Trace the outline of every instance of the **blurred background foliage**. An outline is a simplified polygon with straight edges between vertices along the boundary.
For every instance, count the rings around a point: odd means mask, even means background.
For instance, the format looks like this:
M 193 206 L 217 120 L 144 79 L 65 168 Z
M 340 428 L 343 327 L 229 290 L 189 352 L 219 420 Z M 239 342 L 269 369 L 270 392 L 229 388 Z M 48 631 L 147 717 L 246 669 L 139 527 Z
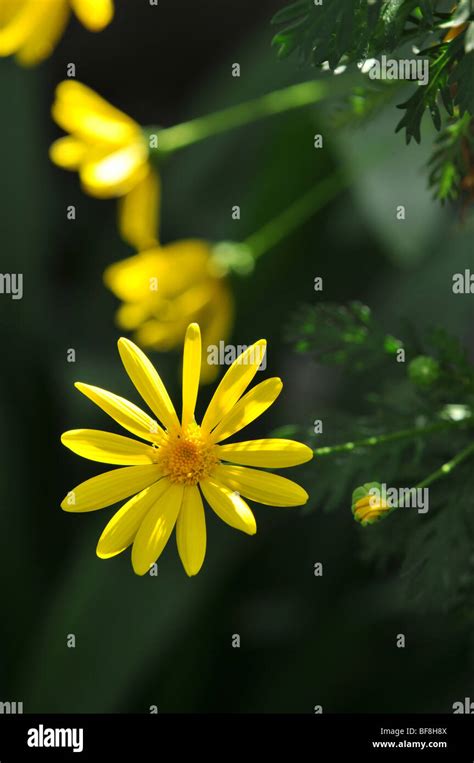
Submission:
M 64 78 L 67 63 L 76 62 L 78 78 L 142 123 L 169 125 L 315 75 L 309 68 L 275 58 L 269 21 L 282 4 L 274 0 L 206 0 L 197 7 L 186 0 L 161 2 L 158 9 L 132 0 L 120 0 L 114 24 L 97 36 L 72 23 L 53 58 L 35 70 L 22 70 L 11 61 L 1 61 L 0 80 L 5 108 L 0 130 L 4 182 L 1 188 L 2 273 L 24 273 L 24 300 L 0 299 L 1 373 L 1 625 L 0 700 L 23 701 L 25 712 L 147 712 L 152 704 L 162 712 L 311 712 L 316 704 L 328 712 L 450 711 L 454 701 L 472 695 L 472 640 L 466 611 L 446 610 L 437 576 L 423 583 L 430 593 L 421 606 L 406 592 L 398 558 L 406 554 L 417 565 L 426 549 L 413 548 L 413 525 L 435 529 L 444 553 L 432 546 L 431 570 L 443 579 L 457 576 L 458 544 L 473 546 L 450 516 L 461 490 L 468 508 L 473 502 L 462 471 L 443 485 L 443 514 L 398 516 L 365 530 L 353 521 L 350 509 L 352 487 L 367 481 L 396 479 L 410 454 L 381 451 L 379 466 L 362 458 L 333 462 L 318 458 L 304 470 L 312 501 L 303 509 L 256 508 L 259 531 L 253 539 L 233 533 L 208 514 L 209 540 L 207 560 L 199 577 L 188 580 L 171 545 L 160 560 L 158 577 L 135 578 L 127 553 L 107 562 L 95 558 L 95 545 L 110 510 L 79 516 L 62 513 L 58 503 L 70 488 L 102 468 L 76 458 L 59 445 L 60 432 L 75 427 L 108 428 L 108 419 L 73 390 L 75 379 L 97 384 L 135 400 L 116 353 L 115 300 L 101 282 L 105 266 L 133 252 L 117 237 L 115 202 L 100 202 L 82 194 L 76 177 L 51 167 L 46 150 L 58 133 L 48 114 L 56 83 Z M 369 371 L 356 382 L 347 370 L 328 367 L 295 350 L 291 328 L 297 310 L 356 299 L 370 305 L 383 331 L 398 336 L 408 323 L 420 334 L 439 324 L 461 341 L 473 359 L 472 296 L 452 294 L 452 276 L 472 263 L 472 223 L 431 199 L 426 187 L 427 144 L 405 146 L 403 136 L 393 134 L 393 117 L 382 110 L 361 126 L 336 130 L 337 108 L 313 107 L 235 131 L 183 151 L 163 166 L 162 241 L 198 236 L 213 240 L 245 238 L 314 184 L 338 169 L 352 179 L 351 186 L 290 238 L 262 258 L 251 278 L 235 281 L 237 317 L 231 342 L 245 345 L 262 336 L 269 340 L 268 373 L 282 376 L 285 386 L 278 405 L 247 431 L 258 437 L 288 424 L 308 433 L 315 419 L 324 421 L 324 444 L 343 441 L 342 419 L 351 439 L 359 437 L 365 395 L 374 385 Z M 385 409 L 404 405 L 397 364 L 385 376 L 382 429 L 393 425 Z M 152 357 L 177 400 L 179 357 L 172 353 Z M 448 433 L 438 444 L 441 453 L 456 451 Z M 324 134 L 324 151 L 313 149 L 314 133 Z M 66 205 L 77 205 L 77 221 L 66 220 Z M 243 219 L 234 222 L 229 210 L 240 203 Z M 406 221 L 395 219 L 398 204 L 406 205 Z M 324 292 L 314 292 L 314 277 L 323 277 Z M 241 78 L 230 76 L 233 62 L 241 63 Z M 398 633 L 406 634 L 406 649 L 395 647 Z M 67 649 L 67 634 L 76 634 L 77 648 Z M 241 635 L 241 649 L 230 646 L 234 633 Z M 67 349 L 76 349 L 76 363 L 67 363 Z M 313 575 L 316 562 L 323 563 L 323 577 Z M 201 411 L 212 390 L 201 394 Z

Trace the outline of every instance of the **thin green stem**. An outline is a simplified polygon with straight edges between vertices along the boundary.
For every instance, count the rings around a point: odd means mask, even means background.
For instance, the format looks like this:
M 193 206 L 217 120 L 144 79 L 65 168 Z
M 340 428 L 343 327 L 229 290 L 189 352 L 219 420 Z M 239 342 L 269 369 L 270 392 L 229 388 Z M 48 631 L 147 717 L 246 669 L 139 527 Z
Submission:
M 295 230 L 323 208 L 343 191 L 351 187 L 355 178 L 349 173 L 337 171 L 324 179 L 291 204 L 279 215 L 247 238 L 243 243 L 255 260 L 277 245 Z M 385 151 L 376 150 L 372 155 L 370 161 L 363 171 L 367 172 L 378 166 L 388 156 Z
M 415 486 L 415 488 L 419 489 L 427 487 L 441 478 L 447 476 L 460 464 L 469 457 L 474 454 L 474 443 L 472 443 L 461 451 L 449 461 L 444 464 L 438 469 Z
M 471 443 L 454 457 L 413 487 L 409 489 L 410 502 L 411 500 L 412 491 L 420 490 L 426 488 L 442 478 L 447 476 L 460 464 L 469 457 L 474 454 L 474 443 Z M 405 507 L 402 497 L 402 500 L 396 505 L 392 507 L 389 513 Z
M 373 447 L 391 442 L 423 436 L 424 437 L 435 432 L 441 431 L 455 427 L 466 423 L 462 420 L 460 421 L 446 421 L 438 422 L 422 428 L 413 428 L 402 430 L 392 433 L 377 436 L 373 436 L 355 441 L 350 441 L 339 445 L 323 447 L 314 450 L 314 454 L 318 456 L 329 455 L 340 452 L 350 452 L 359 447 Z
M 158 137 L 158 147 L 150 150 L 159 154 L 177 150 L 194 144 L 210 137 L 254 122 L 267 117 L 317 103 L 327 98 L 343 94 L 350 90 L 352 83 L 348 78 L 336 77 L 331 79 L 308 81 L 277 90 L 254 99 L 168 128 L 154 130 Z M 154 128 L 146 128 L 148 132 L 152 133 Z
M 269 222 L 245 240 L 244 244 L 250 249 L 255 260 L 282 241 L 286 237 L 308 220 L 334 198 L 344 189 L 350 186 L 353 179 L 340 173 L 336 173 L 323 180 L 294 202 L 280 215 Z

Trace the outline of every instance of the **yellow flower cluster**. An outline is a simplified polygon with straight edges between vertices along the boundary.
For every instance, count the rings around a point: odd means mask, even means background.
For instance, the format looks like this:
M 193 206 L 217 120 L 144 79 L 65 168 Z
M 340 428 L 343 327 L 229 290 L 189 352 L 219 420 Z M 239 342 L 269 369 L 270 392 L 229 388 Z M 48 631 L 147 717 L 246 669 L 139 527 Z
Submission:
M 233 313 L 232 297 L 225 275 L 227 268 L 208 242 L 191 239 L 162 245 L 159 241 L 160 178 L 151 160 L 149 140 L 139 124 L 84 85 L 71 78 L 58 85 L 52 111 L 53 118 L 66 134 L 50 147 L 50 158 L 61 168 L 77 172 L 85 192 L 100 199 L 119 199 L 118 227 L 122 237 L 135 249 L 135 255 L 109 266 L 104 275 L 105 285 L 122 301 L 116 317 L 119 326 L 134 333 L 139 345 L 165 351 L 184 344 L 182 379 L 182 408 L 180 418 L 155 367 L 136 344 L 122 337 L 117 344 L 126 373 L 155 418 L 123 398 L 98 387 L 77 383 L 77 388 L 136 439 L 102 431 L 81 429 L 64 432 L 61 442 L 72 451 L 91 460 L 122 467 L 88 479 L 70 491 L 61 504 L 65 511 L 84 512 L 96 510 L 127 500 L 105 528 L 96 551 L 100 558 L 111 558 L 131 546 L 133 569 L 144 576 L 160 555 L 175 528 L 179 555 L 188 576 L 198 574 L 206 554 L 206 524 L 203 499 L 225 523 L 252 536 L 256 531 L 256 520 L 247 500 L 274 506 L 300 506 L 309 496 L 296 482 L 263 470 L 296 466 L 312 458 L 313 450 L 298 442 L 278 438 L 222 444 L 264 413 L 282 392 L 281 379 L 270 378 L 248 389 L 262 361 L 267 343 L 262 339 L 240 354 L 224 375 L 200 423 L 196 420 L 195 409 L 200 381 L 210 381 L 218 367 L 209 364 L 201 343 L 201 324 L 205 346 L 214 345 L 229 335 Z M 114 11 L 113 0 L 0 0 L 0 56 L 16 55 L 22 64 L 36 64 L 50 54 L 61 36 L 72 10 L 87 28 L 98 32 L 111 21 Z
M 233 314 L 233 302 L 229 284 L 213 265 L 211 244 L 203 241 L 184 240 L 165 245 L 158 244 L 158 214 L 160 198 L 160 185 L 158 175 L 150 162 L 149 145 L 140 126 L 89 88 L 74 80 L 66 80 L 58 86 L 52 112 L 55 122 L 69 134 L 55 141 L 50 150 L 51 159 L 61 168 L 78 171 L 84 191 L 98 198 L 119 197 L 119 229 L 122 236 L 138 253 L 109 267 L 104 274 L 105 285 L 123 302 L 117 314 L 117 324 L 125 330 L 133 331 L 136 340 L 141 346 L 158 350 L 167 350 L 181 346 L 189 323 L 196 320 L 202 326 L 205 345 L 213 344 L 229 336 Z M 215 376 L 216 366 L 207 364 L 207 356 L 203 354 L 201 380 L 207 383 Z

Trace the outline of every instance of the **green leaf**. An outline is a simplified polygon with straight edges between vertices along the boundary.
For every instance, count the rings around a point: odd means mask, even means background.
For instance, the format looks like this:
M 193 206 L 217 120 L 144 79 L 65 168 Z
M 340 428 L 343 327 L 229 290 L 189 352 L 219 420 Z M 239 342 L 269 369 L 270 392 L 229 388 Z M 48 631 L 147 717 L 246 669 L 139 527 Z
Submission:
M 452 62 L 452 57 L 456 50 L 454 45 L 444 44 L 431 51 L 433 58 L 430 63 L 430 73 L 428 85 L 419 86 L 409 99 L 397 107 L 406 111 L 396 128 L 396 132 L 405 129 L 406 133 L 406 142 L 409 143 L 413 137 L 417 143 L 421 143 L 421 123 L 426 110 L 430 112 L 435 128 L 439 131 L 441 127 L 441 115 L 437 101 L 441 94 L 444 99 L 448 101 L 448 90 L 449 66 Z
M 275 14 L 271 21 L 272 24 L 283 24 L 290 23 L 301 18 L 302 14 L 304 16 L 310 12 L 313 4 L 310 0 L 297 0 L 299 1 L 282 9 Z
M 467 111 L 470 115 L 474 115 L 474 51 L 462 58 L 454 69 L 450 78 L 450 82 L 456 86 L 455 102 L 459 105 L 462 115 Z

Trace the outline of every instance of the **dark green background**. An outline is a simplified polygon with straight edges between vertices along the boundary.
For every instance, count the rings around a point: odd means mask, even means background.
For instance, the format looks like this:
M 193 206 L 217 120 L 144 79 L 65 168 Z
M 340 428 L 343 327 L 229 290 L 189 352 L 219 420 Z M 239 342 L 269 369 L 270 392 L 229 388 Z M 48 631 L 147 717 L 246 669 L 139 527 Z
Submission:
M 127 553 L 105 563 L 95 557 L 95 543 L 113 510 L 77 516 L 60 512 L 60 499 L 78 482 L 102 471 L 102 466 L 80 459 L 60 446 L 60 432 L 76 427 L 118 428 L 73 388 L 75 379 L 97 384 L 139 402 L 121 367 L 115 343 L 119 334 L 112 321 L 117 302 L 101 283 L 105 266 L 132 253 L 116 235 L 116 204 L 85 197 L 76 178 L 51 166 L 46 150 L 58 132 L 48 114 L 55 86 L 65 75 L 67 62 L 76 63 L 77 77 L 144 124 L 169 125 L 314 75 L 275 58 L 268 19 L 282 3 L 250 0 L 161 0 L 157 9 L 142 0 L 117 0 L 116 21 L 100 35 L 91 35 L 74 21 L 52 59 L 35 70 L 22 70 L 12 61 L 0 62 L 2 100 L 0 222 L 2 272 L 24 273 L 24 300 L 0 296 L 1 378 L 0 428 L 1 608 L 0 701 L 23 701 L 25 712 L 147 712 L 152 704 L 162 712 L 312 712 L 316 704 L 328 712 L 450 711 L 453 702 L 472 695 L 474 687 L 465 667 L 468 646 L 454 618 L 415 613 L 392 595 L 397 569 L 382 577 L 359 560 L 361 528 L 352 521 L 349 496 L 336 512 L 326 513 L 313 496 L 310 510 L 255 507 L 259 531 L 253 539 L 233 531 L 208 512 L 208 556 L 201 575 L 190 580 L 183 571 L 172 538 L 159 563 L 159 577 L 136 578 Z M 335 168 L 354 174 L 354 185 L 260 262 L 252 279 L 235 284 L 238 312 L 232 341 L 244 345 L 264 335 L 269 341 L 268 373 L 282 376 L 285 386 L 279 401 L 248 434 L 261 436 L 286 423 L 309 428 L 320 417 L 330 439 L 332 424 L 328 409 L 357 409 L 359 402 L 346 378 L 313 366 L 283 342 L 283 330 L 298 304 L 357 298 L 366 301 L 394 334 L 402 317 L 423 326 L 439 320 L 472 344 L 472 297 L 452 297 L 451 274 L 469 265 L 473 231 L 429 199 L 423 166 L 429 154 L 430 132 L 426 125 L 423 145 L 408 147 L 392 132 L 398 116 L 390 109 L 364 129 L 334 132 L 326 109 L 313 108 L 263 122 L 181 152 L 163 168 L 163 242 L 196 235 L 214 240 L 243 238 Z M 177 403 L 179 355 L 153 356 Z M 387 155 L 376 170 L 363 170 L 380 149 Z M 318 153 L 311 145 L 316 131 L 325 134 L 325 150 Z M 313 293 L 313 278 L 324 277 L 323 296 Z M 394 219 L 397 204 L 406 204 L 407 221 Z M 66 205 L 77 206 L 77 221 L 66 220 Z M 240 203 L 242 221 L 231 221 L 230 209 Z M 233 62 L 241 63 L 241 79 L 230 77 Z M 313 576 L 314 562 L 324 563 L 324 577 Z M 396 648 L 396 634 L 406 634 L 407 648 Z M 68 348 L 76 349 L 76 364 L 65 361 Z M 316 461 L 310 466 L 317 478 L 325 463 Z M 231 648 L 233 633 L 241 636 L 241 649 Z M 76 635 L 76 649 L 66 648 L 66 637 Z M 211 390 L 202 391 L 202 411 Z

